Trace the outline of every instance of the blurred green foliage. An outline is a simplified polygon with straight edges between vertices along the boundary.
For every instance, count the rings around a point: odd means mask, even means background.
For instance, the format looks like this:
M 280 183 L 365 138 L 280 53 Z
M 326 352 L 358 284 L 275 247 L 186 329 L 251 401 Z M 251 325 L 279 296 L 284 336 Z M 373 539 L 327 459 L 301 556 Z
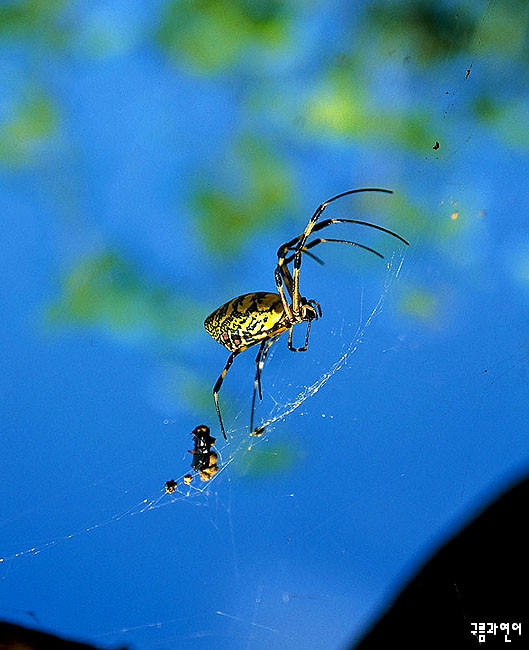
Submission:
M 215 73 L 241 62 L 243 55 L 251 50 L 252 56 L 256 56 L 256 49 L 272 49 L 285 42 L 288 29 L 286 18 L 288 3 L 283 0 L 173 0 L 165 5 L 157 37 L 159 44 L 176 62 L 184 62 L 192 67 L 196 72 L 207 73 Z
M 135 267 L 116 251 L 105 251 L 80 261 L 62 282 L 61 296 L 49 309 L 48 314 L 52 323 L 74 323 L 80 325 L 97 325 L 106 327 L 115 332 L 134 336 L 155 334 L 173 338 L 181 335 L 183 331 L 196 329 L 204 309 L 198 309 L 194 302 L 186 299 L 184 293 L 168 286 L 155 285 L 154 281 L 143 278 L 139 269 Z
M 468 2 L 460 2 L 455 5 L 432 0 L 404 0 L 398 3 L 391 0 L 384 0 L 370 4 L 366 16 L 370 30 L 377 37 L 381 39 L 382 47 L 388 51 L 396 50 L 412 55 L 414 59 L 426 65 L 434 64 L 438 61 L 447 57 L 455 57 L 470 44 L 477 26 L 479 14 L 473 15 L 472 8 Z
M 314 137 L 326 139 L 347 138 L 352 137 L 360 141 L 376 144 L 394 145 L 405 148 L 424 151 L 432 139 L 433 126 L 427 112 L 418 108 L 405 111 L 396 109 L 390 105 L 382 107 L 375 102 L 356 67 L 346 68 L 339 66 L 330 69 L 322 78 L 305 103 L 303 121 Z
M 518 62 L 523 63 L 526 67 L 529 62 L 529 3 L 525 0 L 498 0 L 486 3 L 486 13 L 479 19 L 479 40 L 477 44 L 480 53 L 494 55 L 495 62 L 491 59 L 490 64 L 506 61 L 512 63 L 515 67 Z
M 195 415 L 197 411 L 206 413 L 211 406 L 212 396 L 211 379 L 207 380 L 199 370 L 188 366 L 179 359 L 177 363 L 166 365 L 160 370 L 156 388 L 157 394 L 161 396 L 165 403 L 173 404 L 180 407 L 189 406 Z
M 226 165 L 218 165 L 219 172 L 228 172 L 228 176 L 224 178 L 220 186 L 213 183 L 210 175 L 201 179 L 193 194 L 193 206 L 200 225 L 200 231 L 208 248 L 220 255 L 227 256 L 233 255 L 251 234 L 271 226 L 279 219 L 292 204 L 293 182 L 293 175 L 286 162 L 280 159 L 276 152 L 259 138 L 246 136 L 237 141 Z M 231 192 L 227 189 L 234 180 L 234 172 L 239 174 L 236 178 L 237 186 Z
M 11 167 L 17 167 L 31 164 L 40 160 L 39 151 L 43 149 L 49 139 L 56 133 L 57 123 L 57 110 L 48 96 L 41 92 L 33 90 L 15 106 L 14 111 L 0 125 L 0 162 Z
M 489 97 L 483 96 L 476 101 L 475 106 L 476 115 L 486 124 L 494 127 L 494 133 L 504 141 L 509 147 L 526 151 L 529 147 L 529 130 L 527 126 L 529 123 L 529 106 L 525 98 L 518 98 L 514 100 L 491 100 Z
M 293 0 L 165 0 L 152 7 L 151 24 L 121 23 L 118 7 L 109 22 L 100 6 L 68 0 L 14 0 L 0 3 L 0 36 L 3 44 L 21 48 L 28 63 L 6 92 L 0 120 L 0 162 L 10 169 L 44 167 L 48 149 L 59 136 L 69 157 L 80 144 L 87 148 L 75 163 L 81 168 L 95 144 L 61 131 L 61 124 L 76 123 L 65 97 L 68 90 L 50 70 L 87 71 L 96 81 L 98 73 L 114 74 L 104 55 L 114 52 L 123 71 L 130 55 L 133 68 L 147 51 L 150 65 L 161 65 L 156 52 L 171 61 L 174 86 L 167 91 L 168 102 L 183 78 L 190 88 L 196 75 L 199 94 L 206 83 L 221 84 L 228 98 L 229 127 L 208 156 L 201 156 L 181 182 L 208 256 L 212 253 L 232 265 L 232 259 L 256 234 L 264 235 L 296 208 L 299 182 L 310 156 L 329 169 L 347 159 L 363 165 L 365 150 L 386 157 L 398 182 L 390 204 L 368 203 L 371 219 L 388 224 L 406 236 L 412 235 L 442 250 L 476 222 L 452 217 L 457 205 L 433 203 L 420 183 L 410 188 L 410 169 L 434 169 L 442 177 L 463 128 L 477 124 L 511 148 L 529 148 L 529 103 L 524 93 L 529 74 L 529 3 L 525 0 L 449 0 L 379 0 L 363 3 L 337 4 L 341 16 L 337 22 L 327 3 Z M 185 292 L 199 294 L 198 288 L 159 284 L 118 251 L 108 250 L 79 259 L 62 280 L 59 297 L 49 309 L 50 322 L 103 327 L 120 336 L 159 336 L 174 338 L 185 332 L 202 331 L 203 310 Z M 410 289 L 400 304 L 404 313 L 428 324 L 440 316 L 435 288 Z M 202 381 L 181 369 L 175 375 L 175 391 L 197 405 L 206 399 Z M 263 459 L 263 472 L 290 456 L 280 450 Z M 67 169 L 69 161 L 60 161 L 56 168 Z M 193 96 L 189 97 L 189 116 L 192 120 Z M 434 141 L 441 141 L 440 149 L 432 152 Z M 410 286 L 421 286 L 421 280 L 411 281 Z M 325 32 L 329 23 L 337 33 Z M 198 139 L 203 125 L 196 123 Z M 462 214 L 472 214 L 467 205 Z
M 59 19 L 61 10 L 68 6 L 68 0 L 14 0 L 0 3 L 0 38 L 7 38 L 19 37 L 45 41 L 49 45 L 60 46 L 65 44 L 65 33 Z
M 238 472 L 242 475 L 246 475 L 252 478 L 265 478 L 278 472 L 284 472 L 298 464 L 301 457 L 301 452 L 290 443 L 276 443 L 272 445 L 265 441 L 264 445 L 253 446 L 246 451 L 246 453 L 240 455 L 237 466 Z
M 431 291 L 419 288 L 415 288 L 409 290 L 403 297 L 400 303 L 400 309 L 405 314 L 421 321 L 433 323 L 436 322 L 438 315 L 438 299 Z

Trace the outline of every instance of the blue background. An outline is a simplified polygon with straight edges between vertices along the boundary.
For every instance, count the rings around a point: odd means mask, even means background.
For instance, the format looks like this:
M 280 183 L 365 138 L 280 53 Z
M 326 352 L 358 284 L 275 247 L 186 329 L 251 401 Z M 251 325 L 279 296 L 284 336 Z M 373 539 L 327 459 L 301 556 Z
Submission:
M 527 222 L 528 6 L 509 2 L 382 2 L 205 1 L 114 3 L 25 0 L 0 4 L 0 190 L 2 285 L 2 508 L 0 542 L 0 617 L 103 646 L 127 645 L 134 648 L 339 648 L 358 637 L 423 561 L 474 512 L 527 469 L 529 249 Z M 396 193 L 347 196 L 328 208 L 330 215 L 371 220 L 401 233 L 412 243 L 407 249 L 391 238 L 358 227 L 338 226 L 328 236 L 355 239 L 383 251 L 386 260 L 337 244 L 321 245 L 323 268 L 306 258 L 302 268 L 302 292 L 321 303 L 324 317 L 314 324 L 306 354 L 289 353 L 285 336 L 274 345 L 263 374 L 264 397 L 256 421 L 270 423 L 263 438 L 249 438 L 247 428 L 254 369 L 252 350 L 237 358 L 220 394 L 230 442 L 222 442 L 210 391 L 228 355 L 202 328 L 204 317 L 229 298 L 251 291 L 273 291 L 276 247 L 301 232 L 318 203 L 341 191 L 361 186 L 389 187 Z M 205 422 L 219 441 L 220 471 L 210 483 L 181 481 L 190 468 L 191 430 Z M 165 480 L 179 480 L 175 494 L 164 494 Z

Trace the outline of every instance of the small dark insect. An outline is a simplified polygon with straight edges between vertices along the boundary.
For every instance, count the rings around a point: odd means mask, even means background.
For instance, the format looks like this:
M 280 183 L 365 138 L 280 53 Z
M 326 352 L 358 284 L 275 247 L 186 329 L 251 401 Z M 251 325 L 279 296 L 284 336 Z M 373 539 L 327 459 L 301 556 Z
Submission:
M 199 471 L 199 474 L 202 481 L 206 482 L 212 479 L 215 474 L 219 471 L 218 460 L 218 456 L 216 452 L 212 451 L 208 454 L 207 461 L 207 466 L 203 466 Z
M 170 480 L 165 483 L 165 488 L 167 493 L 171 493 L 175 492 L 176 489 L 178 484 L 175 480 Z
M 192 469 L 199 473 L 202 481 L 208 481 L 219 471 L 218 462 L 218 454 L 210 448 L 215 444 L 216 439 L 210 435 L 210 429 L 205 425 L 199 425 L 194 429 L 192 433 L 194 441 L 194 448 L 188 452 L 193 454 Z
M 311 323 L 322 315 L 321 307 L 315 299 L 307 300 L 300 292 L 300 271 L 303 253 L 322 263 L 310 250 L 321 243 L 330 242 L 348 244 L 365 250 L 383 258 L 381 253 L 358 242 L 340 239 L 317 238 L 307 241 L 311 235 L 336 223 L 348 223 L 369 227 L 386 233 L 408 245 L 408 241 L 396 233 L 379 225 L 355 219 L 332 218 L 317 222 L 329 203 L 348 195 L 361 192 L 382 192 L 391 194 L 392 190 L 377 188 L 361 188 L 343 192 L 322 203 L 316 210 L 302 233 L 278 248 L 275 274 L 277 293 L 256 292 L 245 294 L 232 299 L 217 309 L 206 318 L 204 325 L 210 335 L 231 352 L 222 372 L 213 388 L 214 401 L 223 436 L 227 439 L 219 404 L 218 395 L 225 376 L 237 355 L 251 346 L 259 344 L 259 349 L 255 360 L 256 368 L 250 420 L 250 431 L 252 433 L 256 394 L 262 399 L 261 374 L 268 351 L 276 339 L 288 329 L 288 348 L 293 352 L 306 351 L 308 346 Z M 307 323 L 304 346 L 293 347 L 293 326 L 303 322 Z M 288 266 L 293 261 L 293 272 Z
M 189 451 L 193 456 L 192 468 L 196 471 L 208 466 L 207 455 L 211 452 L 211 447 L 215 444 L 216 439 L 210 435 L 210 429 L 205 425 L 199 425 L 192 432 L 194 443 L 194 449 Z
M 437 140 L 432 148 L 435 150 L 439 149 L 440 145 L 438 141 Z

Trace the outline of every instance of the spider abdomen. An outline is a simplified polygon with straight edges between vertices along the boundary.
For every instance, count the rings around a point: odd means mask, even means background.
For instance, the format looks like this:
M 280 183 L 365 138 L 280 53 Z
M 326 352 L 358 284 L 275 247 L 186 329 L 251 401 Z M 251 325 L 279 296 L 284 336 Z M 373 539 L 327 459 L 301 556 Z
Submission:
M 251 346 L 286 330 L 285 315 L 280 295 L 275 293 L 255 292 L 242 295 L 232 299 L 217 309 L 206 318 L 204 324 L 205 328 L 210 335 L 229 350 L 234 351 Z

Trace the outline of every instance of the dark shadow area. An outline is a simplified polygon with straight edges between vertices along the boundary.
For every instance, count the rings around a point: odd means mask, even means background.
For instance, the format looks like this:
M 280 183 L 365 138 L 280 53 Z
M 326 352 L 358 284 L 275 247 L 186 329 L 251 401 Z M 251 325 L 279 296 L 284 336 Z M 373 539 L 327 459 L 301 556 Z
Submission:
M 57 636 L 21 626 L 5 622 L 0 622 L 0 650 L 95 650 L 96 646 L 64 639 Z M 127 650 L 123 646 L 120 650 Z
M 529 478 L 525 478 L 501 496 L 442 548 L 420 571 L 403 590 L 387 611 L 357 645 L 351 646 L 358 650 L 367 650 L 391 647 L 398 643 L 408 648 L 476 648 L 483 644 L 487 647 L 527 647 L 528 604 L 527 593 L 527 553 L 529 538 L 525 517 L 529 495 Z M 521 623 L 521 634 L 511 626 Z

